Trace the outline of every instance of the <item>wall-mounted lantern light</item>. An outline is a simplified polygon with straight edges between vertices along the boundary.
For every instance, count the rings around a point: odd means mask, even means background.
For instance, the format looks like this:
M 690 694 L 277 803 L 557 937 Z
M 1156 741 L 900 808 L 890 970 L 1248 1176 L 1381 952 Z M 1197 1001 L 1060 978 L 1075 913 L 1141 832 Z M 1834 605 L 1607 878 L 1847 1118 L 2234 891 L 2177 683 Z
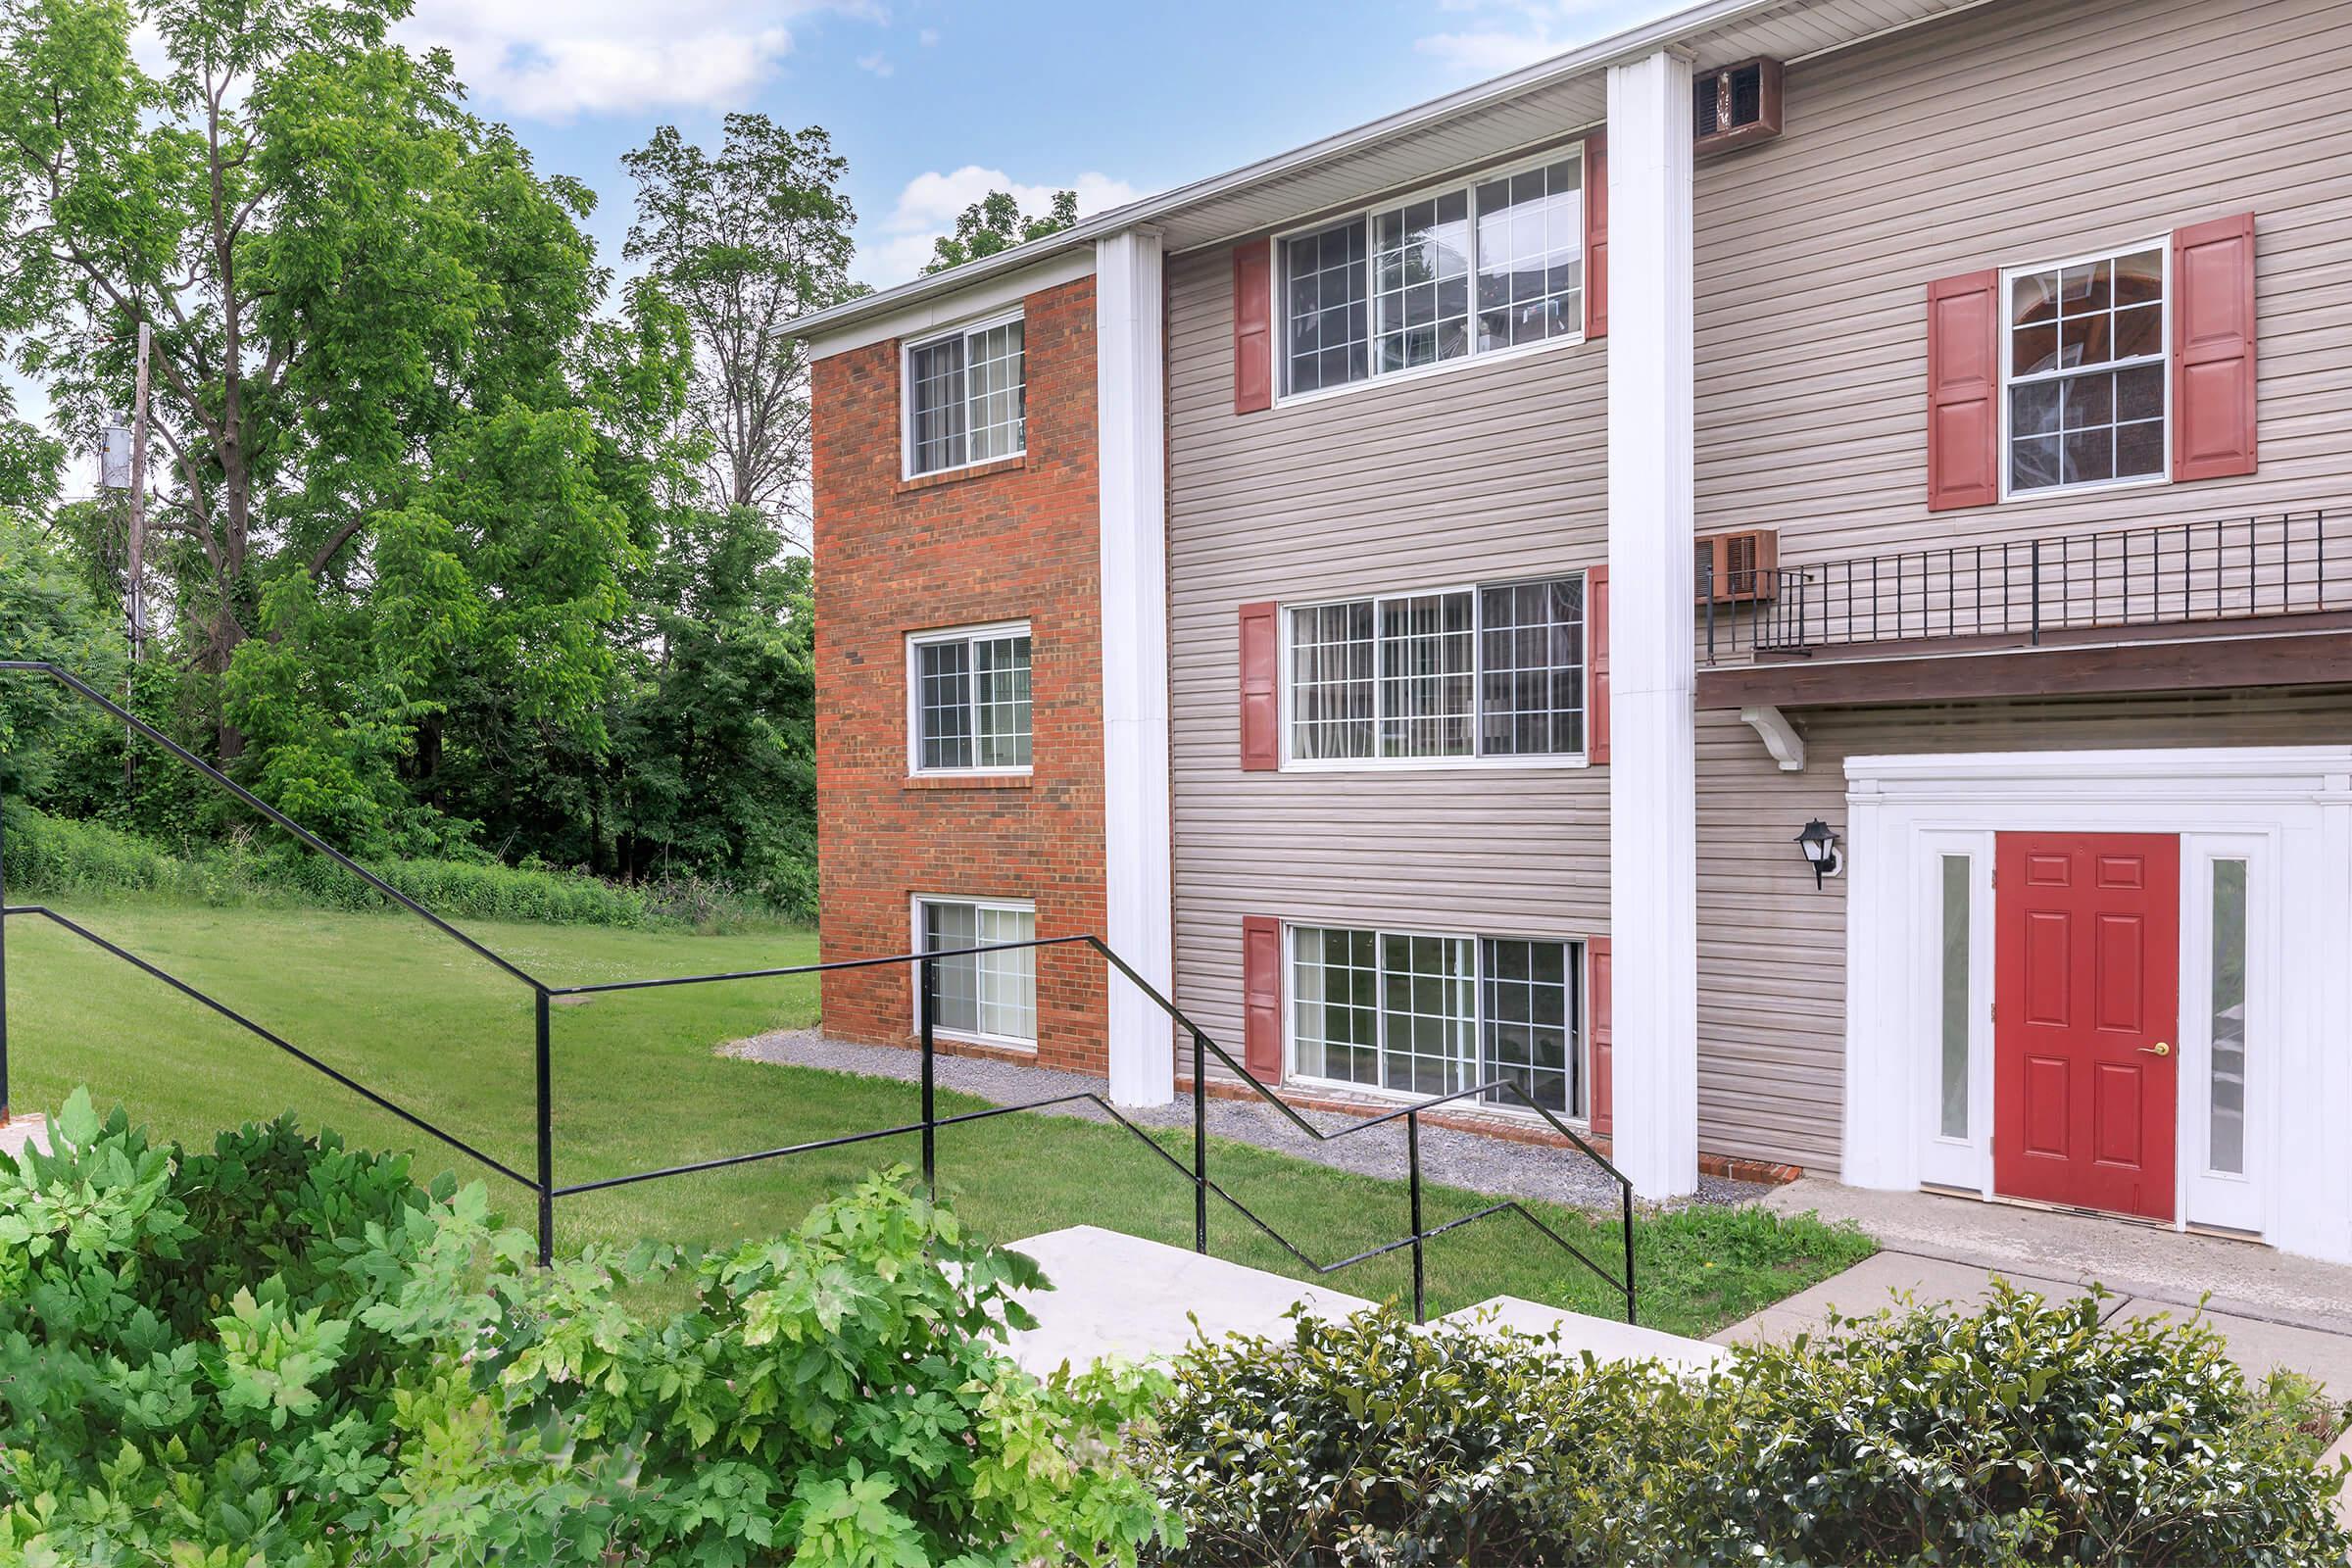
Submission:
M 1794 840 L 1815 872 L 1817 889 L 1822 886 L 1826 878 L 1839 874 L 1843 868 L 1841 849 L 1836 833 L 1822 820 L 1817 818 L 1809 821 Z

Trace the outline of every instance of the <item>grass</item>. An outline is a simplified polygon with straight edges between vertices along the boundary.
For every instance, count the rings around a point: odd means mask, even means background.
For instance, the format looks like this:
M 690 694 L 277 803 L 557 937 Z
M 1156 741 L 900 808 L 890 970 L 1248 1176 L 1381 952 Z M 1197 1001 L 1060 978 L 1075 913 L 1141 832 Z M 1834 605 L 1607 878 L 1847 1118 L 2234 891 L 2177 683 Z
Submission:
M 527 989 L 416 921 L 387 914 L 207 907 L 125 901 L 67 911 L 519 1171 L 532 1166 L 532 997 Z M 558 1185 L 906 1122 L 918 1114 L 911 1085 L 719 1057 L 716 1042 L 815 1021 L 814 981 L 795 977 L 598 996 L 554 1009 L 554 1121 Z M 207 1142 L 215 1129 L 289 1109 L 357 1143 L 419 1150 L 418 1168 L 486 1177 L 514 1223 L 531 1223 L 530 1195 L 48 922 L 20 916 L 8 929 L 11 1067 L 19 1109 L 54 1108 L 77 1082 L 168 1136 Z M 1021 1115 L 939 1133 L 941 1183 L 970 1225 L 1003 1240 L 1083 1221 L 1189 1247 L 1191 1187 L 1118 1127 Z M 1874 1250 L 1860 1234 L 1747 1210 L 1706 1209 L 1639 1221 L 1636 1249 L 1643 1323 L 1702 1335 L 1844 1268 Z M 917 1159 L 911 1137 L 561 1200 L 559 1247 L 638 1241 L 717 1244 L 790 1228 L 819 1197 L 877 1165 Z M 814 935 L 793 930 L 716 935 L 467 921 L 468 932 L 551 984 L 788 965 L 814 959 Z M 1408 1228 L 1406 1188 L 1219 1140 L 1210 1153 L 1216 1179 L 1313 1255 L 1331 1259 L 1393 1240 Z M 1516 1221 L 1497 1216 L 1429 1244 L 1429 1305 L 1442 1312 L 1502 1292 L 1610 1316 L 1622 1305 L 1604 1286 Z M 1211 1246 L 1219 1255 L 1303 1277 L 1304 1271 L 1221 1204 L 1211 1210 Z M 1374 1299 L 1409 1296 L 1409 1262 L 1402 1252 L 1349 1269 L 1330 1283 Z M 1606 1264 L 1616 1265 L 1617 1231 L 1573 1209 L 1532 1205 Z M 1433 1187 L 1424 1197 L 1431 1225 L 1482 1204 L 1471 1193 Z M 943 1113 L 981 1102 L 943 1092 Z M 1189 1160 L 1189 1134 L 1170 1134 L 1169 1146 Z

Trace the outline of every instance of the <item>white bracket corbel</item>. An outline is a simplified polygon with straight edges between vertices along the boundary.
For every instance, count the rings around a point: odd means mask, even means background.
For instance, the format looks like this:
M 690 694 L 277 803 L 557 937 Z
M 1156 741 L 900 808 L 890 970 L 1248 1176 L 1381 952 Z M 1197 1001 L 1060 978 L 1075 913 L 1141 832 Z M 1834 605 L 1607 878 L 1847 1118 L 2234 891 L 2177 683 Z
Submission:
M 1805 744 L 1777 706 L 1766 705 L 1742 708 L 1740 711 L 1740 719 L 1754 729 L 1780 769 L 1786 771 L 1801 771 L 1805 766 Z

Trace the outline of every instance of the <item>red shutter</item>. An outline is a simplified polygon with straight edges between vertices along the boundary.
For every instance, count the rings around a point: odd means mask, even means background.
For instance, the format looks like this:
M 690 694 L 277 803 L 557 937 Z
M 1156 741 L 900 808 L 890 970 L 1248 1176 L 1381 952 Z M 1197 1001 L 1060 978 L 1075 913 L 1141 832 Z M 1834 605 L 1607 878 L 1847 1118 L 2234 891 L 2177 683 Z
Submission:
M 1273 770 L 1279 767 L 1279 716 L 1277 607 L 1272 601 L 1243 605 L 1240 610 L 1240 669 L 1241 765 L 1244 770 Z
M 1237 245 L 1233 253 L 1234 313 L 1234 410 L 1239 414 L 1267 410 L 1272 405 L 1272 355 L 1271 246 L 1267 240 Z
M 1587 1014 L 1592 1079 L 1591 1087 L 1590 1125 L 1595 1133 L 1610 1133 L 1613 1125 L 1612 1046 L 1612 961 L 1610 938 L 1595 938 L 1588 941 L 1588 984 Z
M 1998 501 L 1999 276 L 1996 270 L 1989 270 L 1935 281 L 1929 285 L 1929 509 L 1943 510 L 1987 505 Z
M 1607 763 L 1610 756 L 1610 683 L 1608 568 L 1604 565 L 1588 568 L 1586 575 L 1586 612 L 1588 630 L 1588 671 L 1586 754 L 1589 763 Z
M 1243 921 L 1244 949 L 1245 1065 L 1251 1076 L 1267 1083 L 1280 1083 L 1282 1074 L 1282 937 L 1280 921 L 1267 916 L 1246 916 Z
M 1607 335 L 1607 163 L 1605 133 L 1595 133 L 1586 138 L 1584 178 L 1585 196 L 1585 282 L 1586 331 L 1588 338 Z
M 2257 465 L 2256 405 L 2255 243 L 2253 215 L 2247 214 L 2178 229 L 2172 237 L 2172 276 L 2176 299 L 2172 353 L 2175 480 L 2189 480 L 2253 473 Z

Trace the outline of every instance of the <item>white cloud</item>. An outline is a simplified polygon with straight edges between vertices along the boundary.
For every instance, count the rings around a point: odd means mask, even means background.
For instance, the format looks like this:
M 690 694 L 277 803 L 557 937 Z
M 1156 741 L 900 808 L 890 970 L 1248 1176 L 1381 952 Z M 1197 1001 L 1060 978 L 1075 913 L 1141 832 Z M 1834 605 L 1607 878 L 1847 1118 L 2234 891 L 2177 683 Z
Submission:
M 1470 18 L 1470 26 L 1428 34 L 1415 40 L 1415 50 L 1438 61 L 1452 74 L 1469 79 L 1504 74 L 1554 56 L 1595 38 L 1611 28 L 1666 12 L 1671 6 L 1658 0 L 1439 0 L 1439 11 Z
M 866 0 L 671 0 L 656 6 L 637 0 L 574 0 L 559 9 L 537 0 L 420 0 L 399 33 L 412 47 L 447 46 L 473 96 L 493 111 L 521 118 L 563 120 L 581 114 L 621 113 L 670 106 L 740 107 L 770 77 L 793 45 L 792 24 L 818 11 L 875 16 Z
M 925 48 L 936 46 L 940 40 L 940 33 L 938 29 L 933 27 L 923 27 L 918 33 L 918 43 Z
M 896 68 L 881 51 L 876 52 L 858 57 L 857 64 L 858 68 L 881 77 L 888 77 L 894 74 Z
M 1056 189 L 1074 190 L 1080 217 L 1132 202 L 1140 193 L 1127 182 L 1093 171 L 1059 182 L 1037 184 L 1020 183 L 1002 171 L 967 165 L 951 172 L 927 172 L 906 183 L 890 215 L 871 225 L 872 238 L 861 238 L 853 271 L 858 279 L 882 288 L 915 276 L 932 257 L 934 238 L 953 230 L 956 216 L 994 190 L 1010 190 L 1027 215 L 1046 211 Z

